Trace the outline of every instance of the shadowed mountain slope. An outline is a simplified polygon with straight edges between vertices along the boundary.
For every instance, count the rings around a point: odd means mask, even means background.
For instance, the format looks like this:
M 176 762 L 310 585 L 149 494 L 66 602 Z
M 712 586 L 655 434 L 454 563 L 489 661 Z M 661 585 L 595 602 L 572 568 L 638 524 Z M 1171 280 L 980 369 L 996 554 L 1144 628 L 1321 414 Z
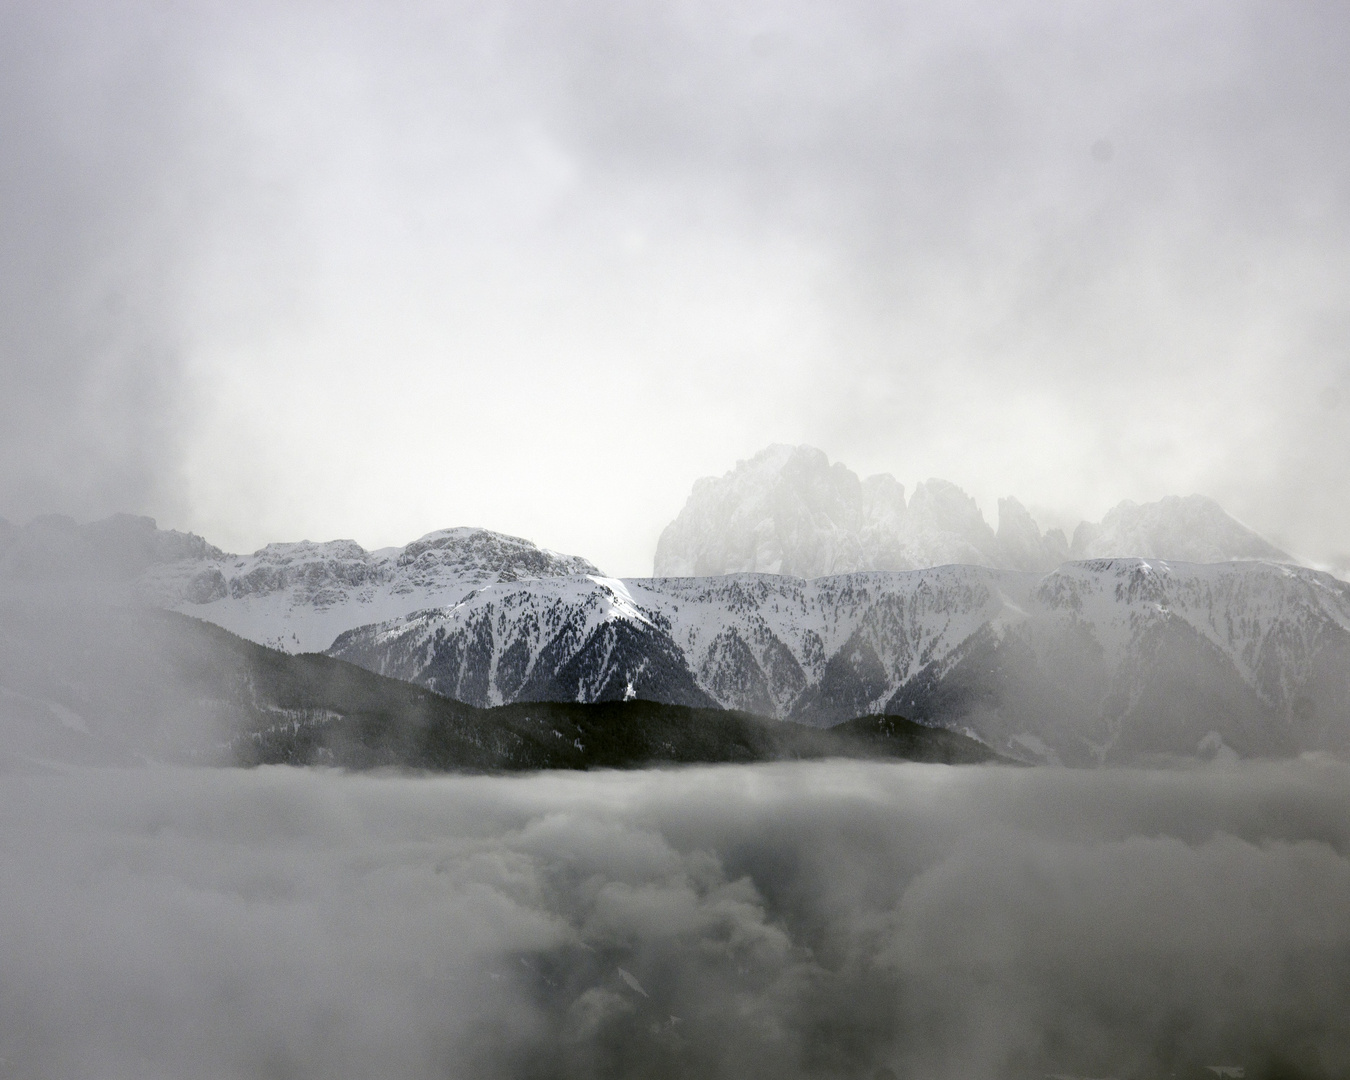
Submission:
M 824 726 L 867 714 L 896 714 L 975 735 L 1003 753 L 1077 764 L 1140 762 L 1158 756 L 1205 756 L 1225 748 L 1245 757 L 1284 756 L 1310 750 L 1350 751 L 1350 585 L 1313 570 L 1259 562 L 1176 564 L 1133 559 L 1067 563 L 1049 575 L 964 566 L 804 580 L 770 575 L 659 579 L 554 578 L 478 590 L 459 604 L 348 632 L 337 639 L 331 654 L 484 707 L 544 697 L 561 701 L 621 700 L 630 695 L 692 706 L 705 703 Z
M 327 656 L 287 654 L 246 641 L 216 626 L 170 612 L 110 607 L 79 609 L 12 602 L 0 604 L 0 750 L 12 765 L 70 762 L 93 764 L 158 760 L 251 765 L 267 763 L 458 770 L 630 768 L 656 764 L 750 762 L 835 756 L 894 758 L 959 763 L 992 760 L 995 755 L 972 739 L 891 717 L 867 720 L 827 731 L 731 711 L 634 700 L 597 704 L 523 703 L 491 709 L 477 708 Z

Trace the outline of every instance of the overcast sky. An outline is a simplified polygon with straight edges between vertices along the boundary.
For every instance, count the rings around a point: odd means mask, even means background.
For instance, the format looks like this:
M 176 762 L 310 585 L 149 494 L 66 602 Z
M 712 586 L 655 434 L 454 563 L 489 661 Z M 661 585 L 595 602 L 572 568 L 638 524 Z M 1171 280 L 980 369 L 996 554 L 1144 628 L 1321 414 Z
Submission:
M 587 557 L 613 573 L 648 574 L 657 537 L 700 475 L 720 474 L 772 441 L 812 443 L 860 472 L 947 478 L 969 490 L 994 524 L 996 498 L 1010 493 L 1071 523 L 1120 501 L 1202 492 L 1301 557 L 1350 569 L 1350 10 L 1340 2 L 995 3 L 563 2 L 214 4 L 3 0 L 0 12 L 0 516 L 140 511 L 239 551 L 276 539 L 352 537 L 373 548 L 452 524 L 481 524 Z

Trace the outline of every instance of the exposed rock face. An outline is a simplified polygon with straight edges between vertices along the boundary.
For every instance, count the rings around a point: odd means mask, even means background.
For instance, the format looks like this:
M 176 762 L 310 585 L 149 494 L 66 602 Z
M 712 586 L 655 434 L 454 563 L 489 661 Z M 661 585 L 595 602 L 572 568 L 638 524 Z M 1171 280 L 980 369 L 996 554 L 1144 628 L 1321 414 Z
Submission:
M 698 482 L 684 511 L 660 538 L 656 558 L 658 576 L 694 576 L 751 571 L 805 576 L 854 571 L 874 552 L 864 551 L 864 533 L 884 550 L 905 515 L 904 488 L 889 477 L 872 477 L 865 483 L 841 464 L 830 465 L 823 452 L 807 447 L 771 446 L 718 481 L 709 477 Z
M 931 479 L 919 484 L 907 503 L 903 486 L 887 473 L 862 479 L 812 447 L 771 446 L 722 477 L 698 480 L 684 509 L 661 535 L 653 565 L 656 577 L 699 576 L 747 572 L 778 573 L 806 578 L 873 570 L 906 570 L 954 563 L 1047 572 L 1070 558 L 1139 557 L 1201 562 L 1255 559 L 1290 561 L 1289 556 L 1227 515 L 1214 501 L 1199 496 L 1171 497 L 1147 505 L 1122 502 L 1098 524 L 1083 523 L 1075 533 L 1072 549 L 1059 529 L 1043 533 L 1024 506 L 1013 498 L 1000 499 L 997 534 L 986 522 L 975 501 L 948 480 Z
M 1062 531 L 1053 528 L 1043 535 L 1031 515 L 1019 501 L 1011 497 L 999 499 L 999 526 L 997 535 L 998 565 L 1010 569 L 1031 571 L 1049 569 L 1057 566 L 1069 559 L 1069 545 Z
M 985 521 L 974 500 L 953 483 L 938 479 L 931 479 L 918 485 L 908 507 L 907 551 L 911 568 L 952 564 L 993 566 L 1000 563 L 996 536 Z
M 682 514 L 661 534 L 655 561 L 656 577 L 699 576 L 745 572 L 777 573 L 807 578 L 866 570 L 901 570 L 948 563 L 997 564 L 997 540 L 972 499 L 947 481 L 932 480 L 919 484 L 907 504 L 904 487 L 887 473 L 860 479 L 841 463 L 830 464 L 824 453 L 812 447 L 771 446 L 723 477 L 699 480 Z

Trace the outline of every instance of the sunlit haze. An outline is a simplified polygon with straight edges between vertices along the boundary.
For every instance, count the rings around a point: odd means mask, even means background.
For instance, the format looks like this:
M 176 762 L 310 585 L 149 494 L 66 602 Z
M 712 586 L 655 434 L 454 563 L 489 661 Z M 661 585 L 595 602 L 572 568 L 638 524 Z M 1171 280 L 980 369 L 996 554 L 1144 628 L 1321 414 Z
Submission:
M 0 10 L 0 515 L 143 513 L 237 551 L 275 540 L 350 538 L 377 548 L 450 525 L 481 525 L 584 556 L 612 574 L 650 574 L 657 538 L 701 475 L 719 475 L 771 442 L 811 443 L 858 472 L 948 478 L 975 496 L 992 522 L 999 496 L 1014 494 L 1051 526 L 1099 516 L 1116 501 L 1201 492 L 1293 554 L 1322 566 L 1350 567 L 1350 227 L 1349 8 L 1337 3 L 598 3 L 99 3 L 9 3 Z

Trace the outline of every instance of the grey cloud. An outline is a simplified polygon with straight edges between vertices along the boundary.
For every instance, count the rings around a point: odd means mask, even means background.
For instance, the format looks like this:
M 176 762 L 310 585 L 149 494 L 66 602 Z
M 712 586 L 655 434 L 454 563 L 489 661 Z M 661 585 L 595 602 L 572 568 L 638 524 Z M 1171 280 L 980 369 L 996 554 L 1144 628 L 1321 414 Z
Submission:
M 145 27 L 128 27 L 97 6 L 7 5 L 0 17 L 0 125 L 6 148 L 0 171 L 0 362 L 4 370 L 0 415 L 0 507 L 15 517 L 62 509 L 96 514 L 142 503 L 153 497 L 171 462 L 179 343 L 157 310 L 165 301 L 167 266 L 151 234 L 174 227 L 164 219 L 164 180 L 182 135 L 174 99 L 182 76 L 140 40 Z M 137 23 L 150 12 L 125 12 Z
M 823 765 L 497 779 L 354 777 L 302 771 L 72 770 L 61 775 L 7 775 L 0 787 L 4 992 L 0 1038 L 11 1074 L 318 1076 L 756 1076 L 991 1075 L 1188 1076 L 1208 1063 L 1243 1065 L 1249 1077 L 1344 1075 L 1350 1063 L 1349 809 L 1345 766 L 1312 760 L 1171 773 Z
M 372 279 L 399 297 L 424 287 L 434 299 L 435 353 L 553 355 L 560 330 L 579 336 L 571 356 L 638 355 L 643 372 L 577 359 L 561 383 L 678 384 L 687 372 L 617 317 L 662 298 L 628 293 L 716 275 L 717 252 L 786 253 L 804 292 L 801 326 L 769 327 L 760 358 L 706 396 L 681 397 L 671 408 L 757 417 L 746 444 L 676 480 L 660 451 L 621 431 L 596 435 L 629 470 L 608 479 L 631 489 L 656 474 L 673 489 L 771 439 L 815 442 L 871 471 L 949 475 L 986 502 L 1006 489 L 1086 518 L 1119 500 L 1202 490 L 1298 555 L 1331 562 L 1345 549 L 1345 427 L 1322 401 L 1345 380 L 1342 289 L 1347 200 L 1345 10 L 1338 4 L 958 5 L 452 4 L 176 6 L 126 3 L 11 4 L 4 12 L 0 119 L 8 150 L 0 167 L 2 411 L 0 513 L 143 511 L 203 529 L 194 513 L 241 522 L 290 489 L 244 434 L 225 451 L 259 466 L 204 509 L 192 504 L 220 463 L 192 457 L 191 446 L 232 356 L 275 346 L 288 364 L 323 348 L 289 321 L 298 312 L 360 310 L 375 354 L 397 335 L 401 313 L 382 312 Z M 301 399 L 285 419 L 320 441 L 359 429 L 372 449 L 407 437 L 366 413 L 319 416 Z M 639 278 L 600 240 L 627 235 L 717 241 L 668 245 L 666 277 Z M 775 363 L 802 331 L 819 334 L 806 369 L 785 365 L 771 418 L 755 413 Z M 510 334 L 463 285 L 496 275 L 512 309 Z M 359 384 L 382 371 L 377 355 L 348 358 L 322 377 Z M 649 551 L 611 553 L 599 534 L 588 555 L 641 568 Z M 512 391 L 548 383 L 522 360 Z M 653 444 L 699 427 L 670 420 Z M 587 312 L 564 284 L 584 280 Z
M 22 521 L 38 513 L 61 512 L 91 518 L 119 510 L 183 511 L 182 475 L 185 432 L 195 414 L 188 358 L 204 337 L 219 332 L 193 303 L 218 234 L 247 226 L 235 247 L 235 272 L 256 271 L 264 242 L 292 250 L 297 242 L 265 214 L 277 198 L 250 181 L 249 138 L 210 83 L 233 24 L 201 5 L 170 9 L 133 0 L 106 5 L 76 1 L 57 4 L 8 4 L 0 13 L 0 125 L 6 148 L 0 168 L 0 502 L 0 512 Z M 247 318 L 260 323 L 269 313 L 256 296 Z M 216 300 L 215 321 L 228 303 Z
M 1343 304 L 1337 287 L 1346 232 L 1347 159 L 1343 109 L 1345 12 L 1335 4 L 1288 8 L 1195 4 L 1074 9 L 1032 4 L 932 11 L 867 3 L 809 11 L 740 7 L 715 16 L 702 8 L 571 11 L 543 24 L 541 51 L 566 57 L 571 92 L 556 97 L 555 127 L 593 171 L 666 192 L 681 214 L 725 228 L 792 232 L 834 253 L 828 286 L 838 323 L 816 429 L 834 452 L 899 472 L 904 458 L 951 428 L 978 439 L 964 410 L 993 396 L 1037 401 L 1024 424 L 1055 423 L 1057 412 L 1082 422 L 1091 434 L 1071 452 L 1099 509 L 1136 490 L 1152 498 L 1197 486 L 1305 555 L 1323 559 L 1345 532 L 1343 424 L 1313 415 L 1316 391 L 1341 377 L 1343 346 L 1329 351 L 1313 340 Z M 1114 149 L 1109 162 L 1089 152 L 1105 137 Z
M 1076 10 L 1037 4 L 952 6 L 940 13 L 914 5 L 856 3 L 823 11 L 809 6 L 595 5 L 551 9 L 543 18 L 518 18 L 518 34 L 544 60 L 543 69 L 564 92 L 549 99 L 556 131 L 596 166 L 658 183 L 689 176 L 754 199 L 742 208 L 867 248 L 884 261 L 908 265 L 926 237 L 957 260 L 991 253 L 1026 230 L 1041 234 L 1045 253 L 1071 254 L 1074 245 L 1050 243 L 1064 226 L 1117 228 L 1199 214 L 1211 241 L 1226 230 L 1263 236 L 1281 245 L 1305 240 L 1309 214 L 1337 214 L 1335 196 L 1346 181 L 1340 107 L 1328 88 L 1346 79 L 1338 58 L 1347 16 L 1336 4 L 1304 4 L 1275 18 L 1259 5 L 1110 6 Z M 1110 180 L 1090 151 L 1106 135 L 1114 148 Z

